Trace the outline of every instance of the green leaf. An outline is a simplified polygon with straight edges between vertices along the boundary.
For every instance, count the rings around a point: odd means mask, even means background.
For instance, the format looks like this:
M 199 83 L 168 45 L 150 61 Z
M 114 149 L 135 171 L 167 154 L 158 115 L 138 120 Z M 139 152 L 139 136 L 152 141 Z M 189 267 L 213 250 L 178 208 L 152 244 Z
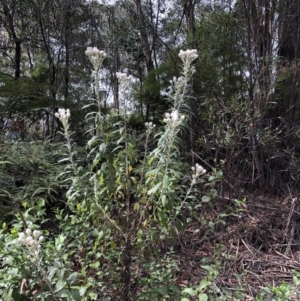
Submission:
M 59 292 L 60 291 L 64 288 L 65 284 L 65 281 L 62 279 L 58 279 L 57 283 L 56 281 L 55 289 L 55 293 Z
M 207 301 L 208 299 L 208 298 L 207 294 L 202 294 L 200 295 L 199 296 L 199 301 Z
M 62 289 L 60 290 L 55 293 L 56 298 L 57 297 L 62 298 L 68 298 L 69 300 L 70 295 L 70 291 L 67 289 Z
M 169 187 L 169 179 L 167 175 L 164 175 L 163 180 L 163 188 L 166 189 Z
M 215 189 L 211 189 L 210 192 L 211 197 L 214 198 L 217 196 L 217 190 Z
M 14 164 L 12 162 L 8 161 L 0 161 L 0 164 Z
M 79 290 L 80 296 L 82 296 L 86 293 L 87 289 L 87 287 L 80 287 Z
M 99 148 L 100 153 L 103 154 L 105 153 L 106 149 L 106 144 L 105 143 L 101 143 L 100 147 Z
M 206 265 L 204 266 L 202 266 L 200 267 L 208 271 L 212 271 L 213 270 L 212 266 Z
M 77 274 L 77 272 L 74 272 L 70 274 L 67 279 L 70 283 L 71 284 L 73 284 L 75 281 L 77 277 L 78 272 Z
M 71 296 L 71 300 L 78 301 L 82 300 L 81 299 L 80 293 L 78 289 L 74 289 L 76 290 L 71 290 L 70 294 Z
M 155 158 L 153 155 L 151 158 L 150 156 L 150 159 L 148 161 L 148 165 L 151 165 L 153 161 Z
M 98 137 L 96 136 L 94 136 L 88 141 L 87 146 L 90 148 L 97 139 L 98 141 Z
M 51 281 L 57 270 L 57 268 L 55 267 L 51 267 L 49 271 L 48 280 Z
M 210 201 L 212 199 L 208 196 L 203 196 L 202 198 L 202 202 L 206 202 L 205 203 Z
M 186 298 L 182 298 L 181 301 L 188 301 L 190 300 Z
M 167 286 L 163 286 L 159 288 L 158 287 L 158 291 L 163 295 L 167 294 L 169 290 Z
M 199 290 L 202 290 L 211 285 L 211 282 L 208 281 L 204 279 L 202 280 L 201 281 L 199 286 Z
M 60 160 L 57 162 L 60 163 L 67 161 L 70 161 L 70 158 L 64 158 Z
M 100 262 L 97 261 L 97 262 L 90 263 L 89 266 L 95 269 L 96 269 L 100 266 Z
M 158 183 L 152 188 L 148 191 L 148 195 L 151 195 L 156 193 L 159 188 L 162 184 L 160 181 L 159 183 Z
M 196 295 L 196 291 L 194 289 L 190 288 L 185 288 L 183 291 L 183 293 L 186 293 L 190 295 L 191 296 L 195 296 Z

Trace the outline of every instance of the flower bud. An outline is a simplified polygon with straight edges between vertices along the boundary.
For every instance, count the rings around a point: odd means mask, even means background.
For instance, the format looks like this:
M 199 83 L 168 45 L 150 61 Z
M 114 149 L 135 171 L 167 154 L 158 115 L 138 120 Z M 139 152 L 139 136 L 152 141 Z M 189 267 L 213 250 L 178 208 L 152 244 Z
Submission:
M 29 237 L 26 237 L 25 242 L 28 244 L 30 244 L 33 239 L 31 236 L 27 236 Z
M 19 238 L 21 239 L 25 239 L 25 233 L 21 232 L 19 234 Z
M 36 241 L 32 239 L 28 244 L 32 247 L 34 247 L 38 244 L 37 243 Z
M 176 110 L 171 113 L 172 119 L 174 122 L 177 122 L 179 118 L 178 111 Z
M 41 235 L 40 231 L 36 230 L 33 231 L 33 235 L 36 239 L 37 238 Z
M 93 52 L 91 47 L 87 47 L 86 51 L 85 49 L 85 54 L 88 56 L 92 56 Z
M 24 242 L 24 238 L 20 238 L 20 236 L 17 240 L 18 243 L 23 244 L 24 244 L 25 240 Z

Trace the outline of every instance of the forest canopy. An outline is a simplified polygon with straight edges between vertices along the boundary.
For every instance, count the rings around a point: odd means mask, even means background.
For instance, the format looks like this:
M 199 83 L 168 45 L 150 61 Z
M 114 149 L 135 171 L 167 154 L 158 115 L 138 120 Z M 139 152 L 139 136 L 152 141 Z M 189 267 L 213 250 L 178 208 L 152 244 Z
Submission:
M 59 125 L 53 117 L 59 107 L 70 107 L 74 113 L 73 126 L 80 138 L 85 130 L 81 110 L 94 96 L 90 86 L 89 63 L 84 53 L 87 47 L 97 47 L 109 54 L 100 77 L 101 96 L 106 100 L 102 110 L 120 109 L 123 103 L 119 98 L 117 72 L 125 72 L 134 76 L 133 96 L 130 111 L 132 126 L 139 128 L 147 121 L 162 121 L 161 116 L 169 106 L 166 96 L 170 91 L 169 79 L 178 75 L 180 65 L 177 54 L 180 49 L 194 48 L 199 51 L 190 105 L 190 134 L 185 135 L 186 154 L 194 159 L 190 151 L 197 153 L 210 164 L 222 160 L 224 172 L 228 174 L 229 188 L 233 185 L 250 186 L 265 190 L 283 190 L 298 183 L 298 130 L 299 122 L 298 63 L 299 47 L 298 43 L 299 5 L 297 1 L 255 1 L 250 0 L 228 1 L 207 1 L 189 0 L 168 2 L 160 0 L 152 1 L 85 1 L 81 0 L 53 1 L 10 0 L 1 2 L 0 81 L 1 130 L 6 139 L 36 140 L 55 139 Z

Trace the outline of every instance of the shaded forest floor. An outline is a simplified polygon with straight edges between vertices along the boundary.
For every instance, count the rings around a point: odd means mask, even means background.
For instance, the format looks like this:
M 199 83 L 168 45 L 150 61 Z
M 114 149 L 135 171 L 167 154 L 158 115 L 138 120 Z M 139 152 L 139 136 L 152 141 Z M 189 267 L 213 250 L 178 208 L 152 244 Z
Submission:
M 194 222 L 179 239 L 181 251 L 178 255 L 180 263 L 180 271 L 177 281 L 180 286 L 186 287 L 199 284 L 202 278 L 214 278 L 203 266 L 212 266 L 214 270 L 220 273 L 213 280 L 214 287 L 223 288 L 234 293 L 239 289 L 247 295 L 246 300 L 253 300 L 257 293 L 267 286 L 274 287 L 284 282 L 293 284 L 294 271 L 300 271 L 300 199 L 292 196 L 282 197 L 272 197 L 250 194 L 245 196 L 246 200 L 244 204 L 238 203 L 234 198 L 220 197 L 216 199 L 213 206 L 205 205 L 198 214 L 208 222 L 206 227 L 199 226 L 199 222 Z M 300 287 L 294 284 L 289 300 L 300 300 L 300 296 L 295 291 L 300 291 Z

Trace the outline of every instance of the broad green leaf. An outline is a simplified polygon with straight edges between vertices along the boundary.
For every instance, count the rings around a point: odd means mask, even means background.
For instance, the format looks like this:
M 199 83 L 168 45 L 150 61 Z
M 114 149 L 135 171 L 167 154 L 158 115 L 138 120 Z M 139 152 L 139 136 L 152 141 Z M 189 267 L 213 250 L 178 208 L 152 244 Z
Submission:
M 200 294 L 199 297 L 199 301 L 207 301 L 208 299 L 208 298 L 207 294 Z
M 78 272 L 77 274 L 77 272 L 74 272 L 70 274 L 67 279 L 70 283 L 71 284 L 73 284 L 75 281 L 77 277 Z
M 70 294 L 71 296 L 71 300 L 78 301 L 82 300 L 81 299 L 79 290 L 75 289 L 77 290 L 71 290 Z
M 212 199 L 208 196 L 203 196 L 202 198 L 202 202 L 208 202 Z
M 55 290 L 54 288 L 55 293 L 57 293 L 61 291 L 62 291 L 65 286 L 65 281 L 62 279 L 58 279 L 57 283 L 56 281 Z
M 55 292 L 55 296 L 61 298 L 68 298 L 69 300 L 70 295 L 70 291 L 67 289 L 60 289 L 59 291 Z
M 85 293 L 87 289 L 87 287 L 80 287 L 79 290 L 80 296 L 83 296 Z
M 211 197 L 215 198 L 217 195 L 217 190 L 215 189 L 211 189 L 210 192 Z
M 190 295 L 191 296 L 195 296 L 196 294 L 195 290 L 191 288 L 185 288 L 183 291 L 183 293 L 186 293 Z
M 199 286 L 199 290 L 202 290 L 211 285 L 211 282 L 208 281 L 204 279 L 202 280 L 201 281 Z
M 95 261 L 97 262 L 90 263 L 89 266 L 95 269 L 96 269 L 100 266 L 100 262 L 99 261 Z

